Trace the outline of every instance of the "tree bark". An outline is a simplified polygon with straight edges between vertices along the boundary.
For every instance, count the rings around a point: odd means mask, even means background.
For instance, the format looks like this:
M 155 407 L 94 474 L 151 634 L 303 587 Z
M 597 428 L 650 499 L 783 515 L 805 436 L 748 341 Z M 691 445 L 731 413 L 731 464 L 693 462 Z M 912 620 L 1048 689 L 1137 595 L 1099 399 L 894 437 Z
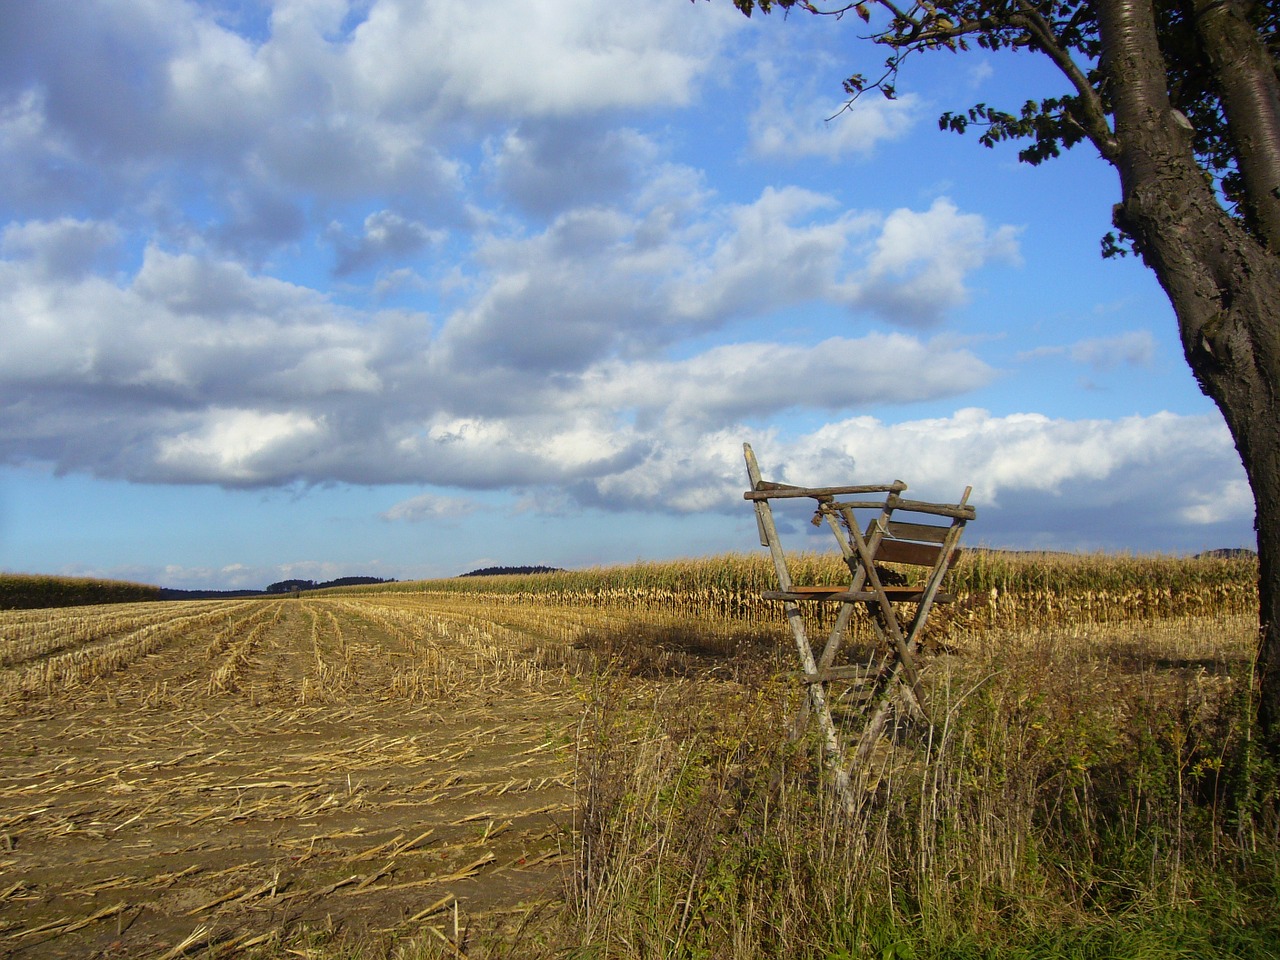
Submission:
M 1269 53 L 1239 0 L 1196 0 L 1197 31 L 1215 75 L 1227 118 L 1229 132 L 1246 186 L 1247 196 L 1245 213 L 1273 253 L 1280 254 L 1280 84 Z
M 1104 51 L 1103 66 L 1112 89 L 1122 201 L 1116 210 L 1117 224 L 1135 239 L 1135 247 L 1167 293 L 1177 315 L 1184 354 L 1203 391 L 1216 402 L 1234 439 L 1255 498 L 1260 568 L 1259 640 L 1257 666 L 1260 723 L 1265 741 L 1280 756 L 1280 516 L 1280 259 L 1223 210 L 1192 152 L 1191 137 L 1171 111 L 1151 0 L 1099 0 L 1099 28 Z

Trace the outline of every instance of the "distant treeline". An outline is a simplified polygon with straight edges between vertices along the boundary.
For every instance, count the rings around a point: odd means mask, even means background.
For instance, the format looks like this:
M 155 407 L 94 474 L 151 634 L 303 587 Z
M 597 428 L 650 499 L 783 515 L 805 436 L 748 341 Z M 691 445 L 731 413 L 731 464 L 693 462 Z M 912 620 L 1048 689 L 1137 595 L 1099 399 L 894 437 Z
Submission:
M 322 582 L 316 582 L 311 580 L 293 579 L 281 581 L 268 585 L 264 592 L 270 594 L 289 593 L 294 591 L 315 590 L 338 587 L 390 583 L 398 582 L 393 579 L 387 579 L 363 576 L 350 576 Z
M 123 581 L 42 575 L 0 573 L 0 609 L 23 609 L 126 602 L 151 601 L 161 599 L 162 590 L 154 586 Z
M 373 577 L 352 576 L 322 582 L 300 579 L 291 579 L 272 583 L 262 590 L 234 590 L 228 591 L 206 590 L 184 590 L 165 588 L 160 591 L 161 599 L 183 600 L 202 599 L 225 599 L 282 594 L 344 586 L 395 583 L 395 579 L 385 579 Z
M 160 588 L 160 599 L 165 600 L 229 599 L 258 596 L 262 596 L 264 591 L 254 590 L 188 590 L 172 588 Z
M 521 575 L 564 572 L 562 568 L 543 566 L 499 566 L 478 569 L 462 574 L 463 577 L 472 577 L 502 575 Z

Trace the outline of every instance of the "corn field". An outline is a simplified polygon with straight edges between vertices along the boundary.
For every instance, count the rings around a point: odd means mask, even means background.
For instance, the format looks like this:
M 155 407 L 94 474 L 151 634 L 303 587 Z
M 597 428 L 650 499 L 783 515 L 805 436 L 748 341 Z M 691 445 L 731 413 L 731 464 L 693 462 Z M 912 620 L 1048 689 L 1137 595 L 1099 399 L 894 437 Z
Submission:
M 949 573 L 946 589 L 958 599 L 951 615 L 974 627 L 1046 626 L 1056 623 L 1104 623 L 1153 620 L 1202 615 L 1247 615 L 1257 609 L 1257 558 L 1139 556 L 1093 554 L 1013 553 L 975 549 L 963 552 Z M 727 619 L 753 625 L 777 623 L 778 605 L 761 600 L 760 592 L 776 588 L 776 575 L 768 556 L 758 553 L 528 575 L 476 577 L 346 588 L 336 592 L 357 594 L 412 591 L 473 596 L 477 603 L 516 606 L 532 603 L 613 608 L 701 619 Z M 849 571 L 836 554 L 801 554 L 788 557 L 789 569 L 797 586 L 848 582 Z M 901 568 L 906 576 L 917 572 L 910 568 Z

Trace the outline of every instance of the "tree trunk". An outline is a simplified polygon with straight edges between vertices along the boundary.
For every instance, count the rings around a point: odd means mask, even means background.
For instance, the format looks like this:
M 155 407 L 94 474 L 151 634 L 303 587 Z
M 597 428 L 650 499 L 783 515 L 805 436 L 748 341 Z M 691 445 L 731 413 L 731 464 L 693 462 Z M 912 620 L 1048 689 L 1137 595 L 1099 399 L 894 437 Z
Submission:
M 1246 186 L 1245 214 L 1273 253 L 1280 254 L 1280 81 L 1273 66 L 1271 54 L 1260 39 L 1257 28 L 1249 21 L 1244 3 L 1239 0 L 1195 0 L 1197 31 L 1216 77 L 1227 117 L 1228 127 Z
M 1135 241 L 1135 246 L 1168 295 L 1177 315 L 1185 356 L 1203 391 L 1216 402 L 1235 441 L 1255 498 L 1260 567 L 1258 671 L 1260 720 L 1264 740 L 1280 755 L 1280 542 L 1280 259 L 1221 208 L 1191 149 L 1191 135 L 1170 108 L 1151 0 L 1099 0 L 1099 25 L 1104 50 L 1103 65 L 1113 89 L 1122 203 L 1116 208 L 1116 221 Z

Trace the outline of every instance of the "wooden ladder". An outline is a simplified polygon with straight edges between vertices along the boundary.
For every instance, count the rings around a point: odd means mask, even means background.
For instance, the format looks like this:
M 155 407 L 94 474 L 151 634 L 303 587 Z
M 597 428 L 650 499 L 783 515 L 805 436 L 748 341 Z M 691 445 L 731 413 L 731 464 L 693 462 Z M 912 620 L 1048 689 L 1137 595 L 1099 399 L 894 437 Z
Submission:
M 958 544 L 966 522 L 975 518 L 975 510 L 966 504 L 972 489 L 967 487 L 958 504 L 938 504 L 901 498 L 908 485 L 896 479 L 893 483 L 810 488 L 764 481 L 750 444 L 743 444 L 750 488 L 743 496 L 754 505 L 761 545 L 768 548 L 778 577 L 779 590 L 763 592 L 763 599 L 780 601 L 793 634 L 800 668 L 799 679 L 807 691 L 793 733 L 804 730 L 811 718 L 816 723 L 824 761 L 834 789 L 848 808 L 855 802 L 852 774 L 865 765 L 895 705 L 900 702 L 913 717 L 928 722 L 928 703 L 917 660 L 921 636 L 933 605 L 954 599 L 940 589 L 947 571 L 959 552 Z M 803 586 L 793 584 L 770 501 L 804 498 L 817 501 L 812 523 L 825 523 L 835 536 L 850 575 L 848 584 Z M 859 604 L 867 610 L 881 646 L 880 654 L 862 665 L 838 663 L 852 617 Z M 801 605 L 812 602 L 841 604 L 833 626 L 817 656 L 807 634 Z M 927 568 L 923 581 L 915 585 L 884 582 L 891 577 L 883 562 Z M 861 706 L 860 722 L 837 724 L 832 708 L 835 701 Z M 873 515 L 864 527 L 857 518 L 858 511 Z

